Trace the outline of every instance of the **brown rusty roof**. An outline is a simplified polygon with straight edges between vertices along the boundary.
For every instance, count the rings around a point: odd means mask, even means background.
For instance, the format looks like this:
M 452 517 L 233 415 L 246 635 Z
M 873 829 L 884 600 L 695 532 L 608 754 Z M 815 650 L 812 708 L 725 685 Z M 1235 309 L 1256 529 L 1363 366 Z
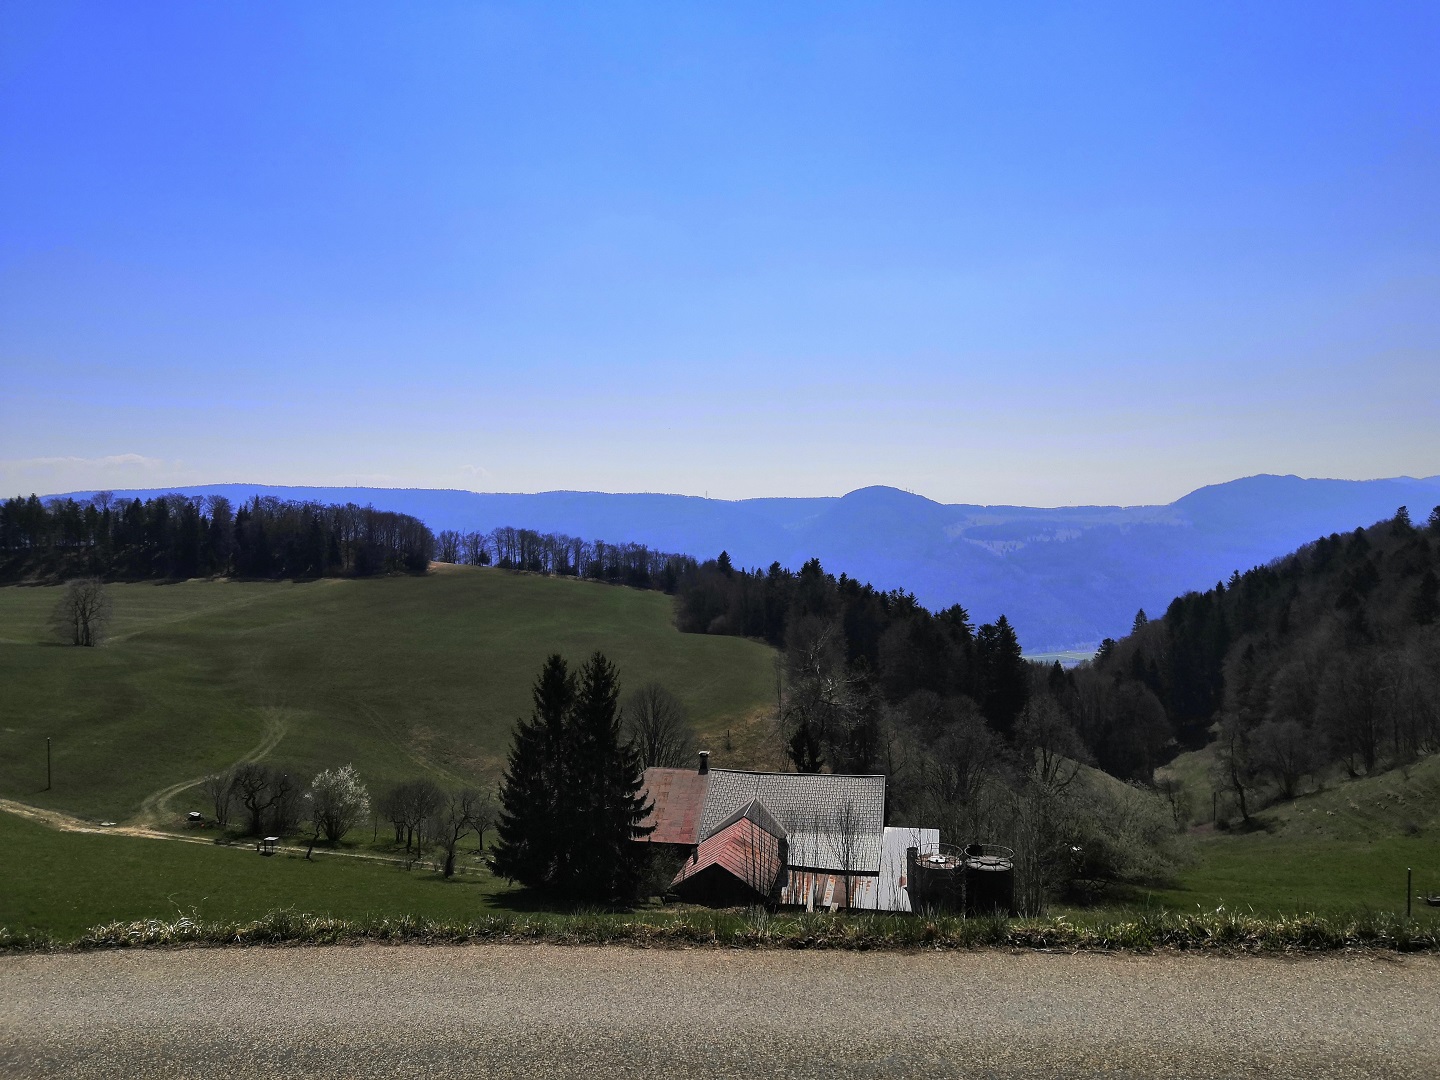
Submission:
M 698 843 L 700 826 L 710 773 L 703 774 L 689 768 L 669 768 L 651 767 L 644 772 L 645 797 L 654 802 L 654 810 L 642 824 L 657 826 L 644 840 L 653 843 L 692 845 Z
M 762 896 L 769 896 L 784 866 L 783 842 L 747 816 L 740 816 L 736 820 L 701 843 L 693 858 L 687 861 L 672 881 L 673 887 L 711 867 L 718 866 Z

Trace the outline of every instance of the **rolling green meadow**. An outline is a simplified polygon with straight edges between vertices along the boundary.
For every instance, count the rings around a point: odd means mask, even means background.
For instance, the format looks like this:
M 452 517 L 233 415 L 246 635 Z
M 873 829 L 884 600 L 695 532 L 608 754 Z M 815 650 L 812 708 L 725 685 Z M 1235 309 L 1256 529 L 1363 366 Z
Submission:
M 302 583 L 204 581 L 111 585 L 114 613 L 109 641 L 93 650 L 51 644 L 46 626 L 60 590 L 53 587 L 0 587 L 0 796 L 97 820 L 155 819 L 157 794 L 257 753 L 306 775 L 351 762 L 373 790 L 411 776 L 428 775 L 443 784 L 493 782 L 502 770 L 514 720 L 530 711 L 530 687 L 547 654 L 558 651 L 576 663 L 598 648 L 618 665 L 625 688 L 658 679 L 685 703 L 699 732 L 718 741 L 729 728 L 739 733 L 773 698 L 773 653 L 768 647 L 736 638 L 683 635 L 673 628 L 670 599 L 661 593 L 458 566 L 419 577 L 328 579 Z M 45 791 L 45 737 L 53 738 L 53 788 Z M 192 808 L 193 791 L 170 808 L 177 814 Z

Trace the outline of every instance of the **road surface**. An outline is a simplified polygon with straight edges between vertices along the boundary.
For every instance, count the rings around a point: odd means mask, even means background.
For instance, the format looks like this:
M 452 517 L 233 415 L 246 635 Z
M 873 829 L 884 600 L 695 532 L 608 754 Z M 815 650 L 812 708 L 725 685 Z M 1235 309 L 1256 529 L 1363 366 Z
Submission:
M 384 946 L 223 949 L 0 956 L 0 1077 L 585 1077 L 976 1077 L 1440 1077 L 1440 957 L 1346 956 L 1301 959 L 1172 955 L 734 951 L 496 945 L 469 947 Z

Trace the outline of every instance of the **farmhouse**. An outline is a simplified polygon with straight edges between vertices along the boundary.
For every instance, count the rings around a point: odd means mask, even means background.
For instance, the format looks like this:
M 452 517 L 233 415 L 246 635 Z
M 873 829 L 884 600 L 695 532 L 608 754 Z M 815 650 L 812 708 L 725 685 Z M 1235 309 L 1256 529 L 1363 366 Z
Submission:
M 793 774 L 709 769 L 707 753 L 701 752 L 698 769 L 652 768 L 645 771 L 645 790 L 655 806 L 647 822 L 656 828 L 643 842 L 665 846 L 683 860 L 670 888 L 691 902 L 727 905 L 768 901 L 810 909 L 843 907 L 890 911 L 910 911 L 907 883 L 907 849 L 936 850 L 939 839 L 937 830 L 884 827 L 885 779 L 884 775 Z

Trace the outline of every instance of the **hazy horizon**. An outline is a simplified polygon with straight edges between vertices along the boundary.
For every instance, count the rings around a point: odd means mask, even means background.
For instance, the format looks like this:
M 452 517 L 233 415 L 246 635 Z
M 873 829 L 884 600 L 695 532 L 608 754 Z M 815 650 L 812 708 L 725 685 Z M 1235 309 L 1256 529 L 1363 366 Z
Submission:
M 1352 478 L 1340 477 L 1305 477 L 1294 474 L 1256 473 L 1248 476 L 1231 478 L 1180 492 L 1171 498 L 1147 503 L 1105 503 L 1078 501 L 1044 504 L 1019 503 L 1013 500 L 997 500 L 984 503 L 962 500 L 946 500 L 894 484 L 870 484 L 837 492 L 811 493 L 777 496 L 743 496 L 729 498 L 703 493 L 653 490 L 629 491 L 559 487 L 528 491 L 507 491 L 456 486 L 436 487 L 421 485 L 333 484 L 286 483 L 250 480 L 205 481 L 153 486 L 129 485 L 110 488 L 89 486 L 60 490 L 0 493 L 0 498 L 21 494 L 35 494 L 44 498 L 61 497 L 103 491 L 145 491 L 164 492 L 168 490 L 225 487 L 348 489 L 382 491 L 434 491 L 479 495 L 539 495 L 571 493 L 626 496 L 635 495 L 706 499 L 725 502 L 741 502 L 757 499 L 834 499 L 872 488 L 884 488 L 903 492 L 942 505 L 1006 506 L 1031 509 L 1058 509 L 1109 506 L 1126 508 L 1169 505 L 1203 488 L 1220 486 L 1242 480 L 1271 477 L 1312 481 L 1338 481 L 1356 483 L 1375 481 L 1440 481 L 1440 476 L 1408 475 Z

